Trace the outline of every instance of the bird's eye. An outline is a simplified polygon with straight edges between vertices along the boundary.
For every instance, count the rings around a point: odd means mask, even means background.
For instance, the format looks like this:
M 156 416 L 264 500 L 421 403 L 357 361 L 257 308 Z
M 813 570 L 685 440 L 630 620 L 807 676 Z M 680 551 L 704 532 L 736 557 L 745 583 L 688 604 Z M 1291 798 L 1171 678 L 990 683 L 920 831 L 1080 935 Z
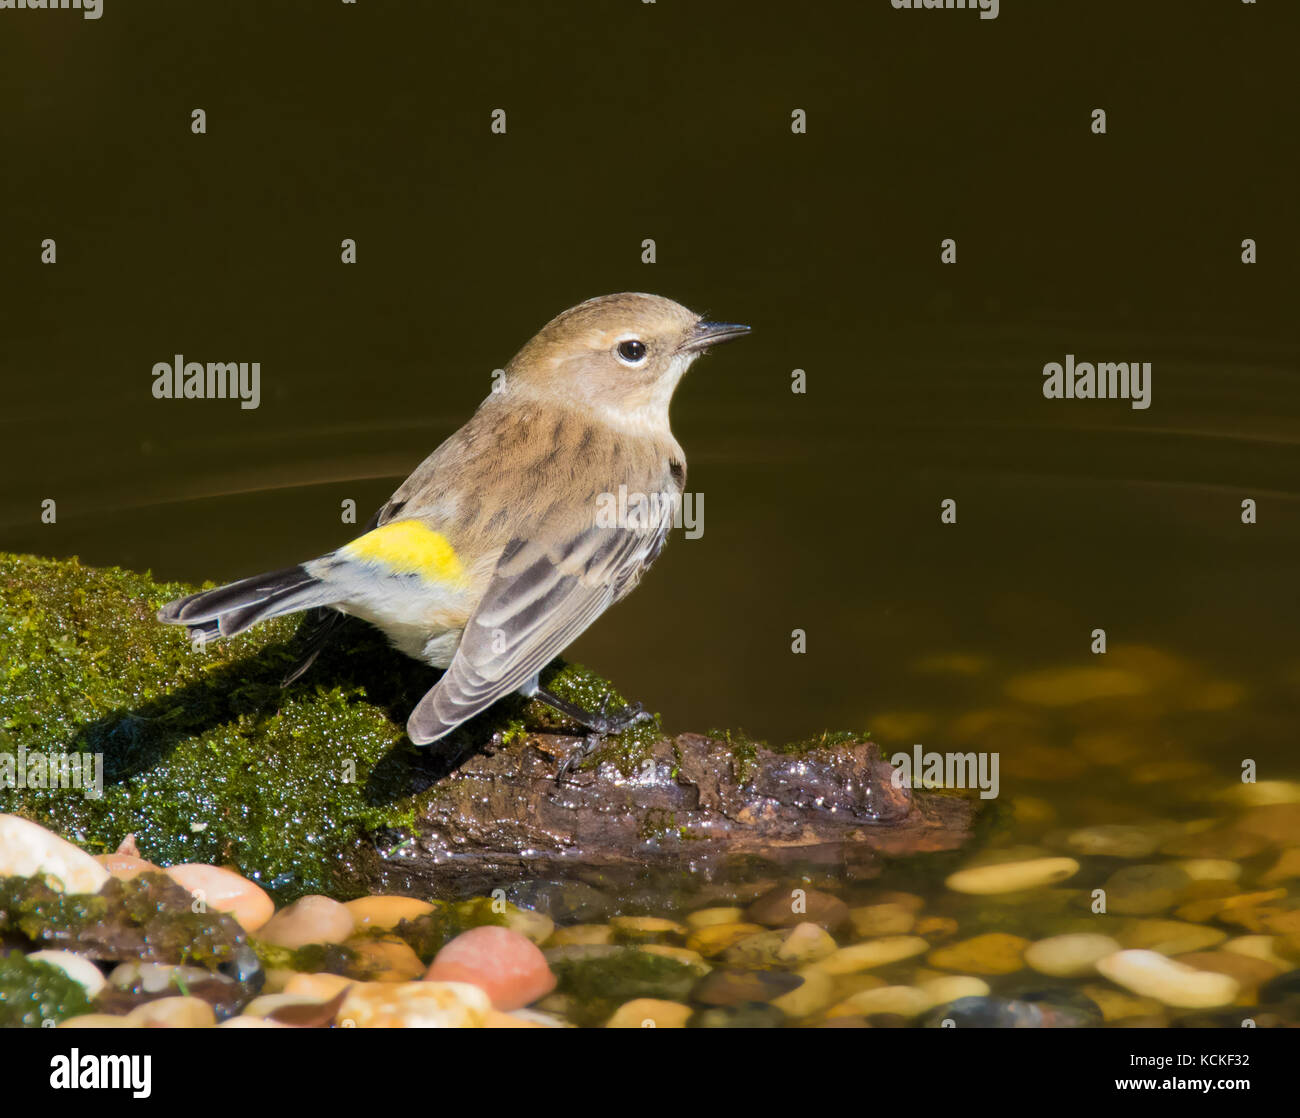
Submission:
M 633 365 L 640 364 L 645 358 L 647 350 L 645 344 L 639 340 L 631 339 L 620 342 L 616 348 L 617 357 L 626 364 Z

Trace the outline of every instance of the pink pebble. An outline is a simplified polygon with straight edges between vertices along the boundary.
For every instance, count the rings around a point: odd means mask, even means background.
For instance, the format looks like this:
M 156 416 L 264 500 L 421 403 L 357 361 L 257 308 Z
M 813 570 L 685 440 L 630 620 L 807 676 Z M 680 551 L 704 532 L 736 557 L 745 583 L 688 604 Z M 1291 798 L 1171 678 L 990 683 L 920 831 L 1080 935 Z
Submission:
M 529 1005 L 554 989 L 556 981 L 542 952 L 527 937 L 505 927 L 482 926 L 459 935 L 440 950 L 425 976 L 425 981 L 448 981 L 471 983 L 486 992 L 497 1010 L 509 1011 Z
M 274 903 L 266 892 L 254 883 L 234 872 L 220 867 L 194 863 L 171 866 L 166 871 L 170 877 L 213 910 L 229 914 L 248 932 L 258 931 L 274 914 Z
M 140 857 L 127 854 L 116 853 L 112 854 L 95 855 L 95 859 L 114 877 L 123 880 L 130 880 L 144 872 L 161 872 L 159 867 Z

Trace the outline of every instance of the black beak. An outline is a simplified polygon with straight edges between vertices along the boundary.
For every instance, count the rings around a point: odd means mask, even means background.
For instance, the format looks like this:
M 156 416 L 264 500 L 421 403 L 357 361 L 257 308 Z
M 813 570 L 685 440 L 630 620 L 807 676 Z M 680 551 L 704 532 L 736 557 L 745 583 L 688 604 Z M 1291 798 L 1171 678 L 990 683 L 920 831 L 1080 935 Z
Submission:
M 703 351 L 717 344 L 744 336 L 752 329 L 746 325 L 701 321 L 695 326 L 691 337 L 680 347 L 680 351 L 687 352 Z

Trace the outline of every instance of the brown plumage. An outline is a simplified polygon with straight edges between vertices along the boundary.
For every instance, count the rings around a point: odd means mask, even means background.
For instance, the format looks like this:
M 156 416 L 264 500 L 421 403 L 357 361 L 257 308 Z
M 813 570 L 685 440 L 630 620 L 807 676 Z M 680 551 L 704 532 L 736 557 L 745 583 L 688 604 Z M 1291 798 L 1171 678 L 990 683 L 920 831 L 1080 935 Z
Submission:
M 311 607 L 359 616 L 382 628 L 398 648 L 447 672 L 412 712 L 407 731 L 417 745 L 432 742 L 513 690 L 536 695 L 603 732 L 623 725 L 635 710 L 611 718 L 577 709 L 538 689 L 537 673 L 605 610 L 632 589 L 663 547 L 685 484 L 685 455 L 669 429 L 668 409 L 673 390 L 691 362 L 713 343 L 743 334 L 749 328 L 710 323 L 668 299 L 642 294 L 621 294 L 587 301 L 553 319 L 509 362 L 503 379 L 467 423 L 422 462 L 379 512 L 367 533 L 329 555 L 291 569 L 183 599 L 160 610 L 159 618 L 207 635 L 230 635 L 264 618 Z M 620 507 L 620 491 L 632 498 Z

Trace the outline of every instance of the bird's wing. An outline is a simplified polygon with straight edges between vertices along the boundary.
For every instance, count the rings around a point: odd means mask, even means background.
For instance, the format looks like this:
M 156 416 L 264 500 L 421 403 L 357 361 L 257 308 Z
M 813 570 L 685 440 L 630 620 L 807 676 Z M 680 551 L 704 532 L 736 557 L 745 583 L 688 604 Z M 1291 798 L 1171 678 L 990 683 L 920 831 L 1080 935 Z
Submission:
M 459 648 L 446 673 L 414 709 L 406 727 L 413 743 L 422 745 L 433 742 L 504 696 L 519 689 L 584 631 L 608 606 L 628 593 L 662 548 L 673 519 L 671 506 L 650 515 L 644 528 L 590 525 L 573 533 L 531 536 L 512 540 L 503 551 L 485 595 L 467 623 Z

